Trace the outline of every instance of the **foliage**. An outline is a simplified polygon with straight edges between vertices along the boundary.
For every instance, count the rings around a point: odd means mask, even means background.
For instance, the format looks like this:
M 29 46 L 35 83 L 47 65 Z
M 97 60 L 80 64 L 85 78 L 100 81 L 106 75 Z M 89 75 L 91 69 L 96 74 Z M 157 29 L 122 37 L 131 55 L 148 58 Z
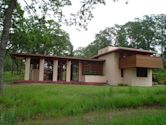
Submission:
M 96 55 L 98 50 L 109 45 L 120 47 L 128 47 L 147 50 L 156 51 L 157 53 L 162 55 L 164 62 L 166 62 L 165 60 L 166 60 L 166 34 L 166 15 L 162 14 L 158 15 L 153 15 L 147 16 L 147 15 L 139 19 L 140 18 L 138 18 L 133 21 L 128 22 L 123 25 L 116 25 L 112 27 L 109 27 L 101 31 L 97 34 L 96 35 L 95 40 L 86 47 L 82 49 L 84 51 L 79 51 L 85 53 L 82 55 L 87 56 L 92 56 Z
M 64 31 L 61 29 L 60 28 L 59 24 L 58 24 L 52 20 L 46 20 L 45 17 L 40 18 L 36 17 L 35 18 L 25 19 L 15 30 L 14 28 L 14 32 L 11 37 L 11 42 L 9 46 L 10 51 L 17 52 L 35 53 L 44 54 L 66 55 L 71 55 L 72 49 L 73 48 L 71 44 L 69 39 L 69 35 Z
M 12 69 L 12 63 L 13 63 L 11 58 L 9 54 L 6 54 L 4 61 L 5 65 L 4 63 L 4 70 L 7 71 L 11 71 Z
M 20 85 L 16 86 L 6 86 L 2 97 L 0 97 L 0 109 L 1 113 L 0 120 L 9 119 L 11 122 L 15 120 L 16 122 L 34 119 L 34 120 L 41 119 L 56 118 L 64 116 L 69 116 L 80 115 L 88 112 L 100 110 L 118 109 L 125 108 L 137 108 L 143 106 L 166 106 L 166 100 L 165 96 L 166 92 L 166 88 L 164 87 L 143 88 L 129 87 L 119 87 L 97 86 L 93 86 L 57 85 Z
M 153 73 L 153 78 L 154 82 L 157 82 L 159 84 L 165 84 L 166 86 L 166 71 L 164 70 L 154 70 Z
M 85 48 L 84 47 L 80 47 L 78 48 L 73 52 L 75 57 L 86 57 L 85 54 Z
M 129 47 L 128 39 L 126 37 L 127 33 L 126 35 L 126 30 L 125 26 L 121 25 L 123 26 L 119 25 L 114 25 L 116 26 L 112 27 L 112 31 L 113 29 L 112 34 L 114 37 L 112 44 L 113 46 L 122 47 Z
M 17 7 L 19 4 L 18 0 L 2 0 L 4 1 L 0 1 L 0 9 L 1 13 L 0 18 L 0 38 L 1 36 L 0 45 L 0 93 L 2 89 L 3 78 L 4 62 L 4 60 L 6 49 L 8 46 L 9 48 L 8 43 L 10 40 L 10 35 L 9 35 L 11 31 L 10 29 L 14 27 L 11 27 L 12 23 L 12 18 L 13 16 L 15 21 L 15 18 L 13 14 L 14 13 L 18 14 L 19 13 L 15 10 L 19 7 Z M 66 6 L 67 5 L 71 5 L 71 1 L 69 0 L 46 0 L 48 1 L 42 0 L 33 0 L 26 2 L 28 1 L 24 0 L 24 2 L 26 5 L 26 9 L 28 13 L 32 15 L 32 17 L 42 15 L 43 18 L 46 15 L 51 17 L 50 14 L 52 11 L 53 13 L 52 15 L 56 18 L 58 22 L 63 22 L 62 19 L 64 16 L 62 12 L 62 7 Z M 79 24 L 79 26 L 84 25 L 83 27 L 86 28 L 87 23 L 86 22 L 87 20 L 91 20 L 91 19 L 93 16 L 92 11 L 91 11 L 96 4 L 103 4 L 106 2 L 103 0 L 86 0 L 82 1 L 82 6 L 79 12 L 78 13 L 73 15 L 74 19 L 73 17 L 72 22 L 75 22 L 69 24 Z M 44 34 L 45 41 L 43 42 L 45 42 L 48 40 L 47 33 Z M 77 16 L 74 15 L 78 15 L 79 22 L 80 21 L 84 21 L 80 23 L 77 23 Z M 43 43 L 38 47 L 43 49 L 43 46 L 44 45 Z M 71 50 L 72 46 L 71 45 L 71 43 L 67 48 Z M 63 36 L 67 36 L 63 31 Z M 70 50 L 70 55 L 72 55 L 72 53 Z M 62 53 L 58 53 L 58 55 L 61 55 Z M 63 55 L 64 53 L 67 54 L 63 50 Z M 54 48 L 53 54 L 54 52 L 56 48 Z M 44 52 L 45 53 L 46 48 L 44 48 L 45 49 Z M 21 3 L 20 1 L 20 5 L 21 7 Z M 14 44 L 16 43 L 12 43 L 12 45 Z M 42 49 L 42 54 L 43 52 L 43 50 Z M 16 32 L 15 35 L 17 35 Z M 84 18 L 79 18 L 82 17 Z M 38 13 L 37 11 L 38 9 Z
M 88 22 L 92 20 L 94 16 L 93 15 L 93 10 L 94 10 L 96 5 L 101 4 L 105 5 L 106 4 L 106 0 L 81 0 L 81 5 L 80 9 L 76 12 L 77 13 L 71 14 L 70 20 L 72 20 L 68 22 L 70 26 L 71 25 L 74 25 L 78 27 L 78 29 L 83 28 L 87 30 L 87 28 Z M 116 1 L 114 0 L 113 0 L 114 2 Z
M 111 30 L 108 28 L 104 29 L 106 30 L 101 31 L 97 34 L 95 36 L 95 40 L 86 47 L 84 49 L 83 47 L 79 48 L 74 52 L 76 56 L 85 57 L 91 57 L 95 55 L 97 55 L 99 49 L 101 49 L 107 46 L 111 45 L 112 41 L 112 37 L 109 31 Z
M 111 45 L 112 41 L 110 33 L 109 34 L 110 29 L 108 28 L 104 29 L 106 30 L 101 31 L 97 34 L 95 36 L 95 40 L 86 47 L 85 51 L 85 55 L 89 57 L 96 55 L 97 55 L 99 49 L 101 49 L 107 46 Z
M 153 50 L 154 52 L 155 47 L 153 45 L 155 44 L 152 42 L 156 41 L 154 39 L 154 27 L 153 27 L 155 22 L 154 21 L 151 17 L 147 16 L 146 16 L 141 20 L 142 19 L 137 19 L 137 20 L 133 22 L 127 22 L 129 23 L 125 24 L 126 32 L 127 36 L 126 34 L 126 40 L 127 38 L 130 43 L 129 44 L 130 47 L 135 48 L 141 48 L 147 50 Z

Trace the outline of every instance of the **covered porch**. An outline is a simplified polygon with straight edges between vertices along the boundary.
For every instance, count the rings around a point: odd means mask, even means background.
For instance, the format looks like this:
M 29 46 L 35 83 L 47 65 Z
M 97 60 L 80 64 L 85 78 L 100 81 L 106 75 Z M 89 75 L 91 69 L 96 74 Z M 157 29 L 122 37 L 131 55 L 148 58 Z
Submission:
M 106 83 L 105 76 L 104 78 L 103 72 L 103 68 L 104 60 L 94 59 L 79 58 L 71 57 L 53 56 L 39 55 L 33 54 L 14 53 L 11 58 L 23 60 L 25 64 L 24 73 L 24 79 L 19 81 L 15 81 L 18 83 L 75 83 L 79 84 L 83 83 L 87 83 L 91 84 L 96 83 Z

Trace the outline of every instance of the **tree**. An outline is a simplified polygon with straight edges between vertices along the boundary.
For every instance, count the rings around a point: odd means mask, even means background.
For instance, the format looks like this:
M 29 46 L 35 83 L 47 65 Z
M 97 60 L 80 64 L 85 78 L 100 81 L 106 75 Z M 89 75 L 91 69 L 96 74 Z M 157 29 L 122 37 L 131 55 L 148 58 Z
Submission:
M 162 55 L 163 59 L 164 60 L 165 60 L 166 54 L 166 15 L 162 14 L 158 15 L 153 15 L 147 16 L 147 15 L 139 19 L 140 18 L 138 18 L 133 21 L 128 22 L 123 25 L 116 25 L 112 27 L 104 29 L 97 34 L 96 35 L 95 40 L 86 47 L 83 52 L 85 56 L 92 56 L 97 54 L 98 50 L 106 46 L 110 45 L 120 47 L 129 47 L 133 48 L 149 50 L 156 51 Z M 160 48 L 160 52 L 158 51 Z
M 165 53 L 166 55 L 165 50 L 166 52 L 166 15 L 162 14 L 155 16 L 154 14 L 152 17 L 155 22 L 154 29 L 155 27 L 155 35 L 156 45 L 158 45 L 160 49 L 161 53 L 161 55 L 165 55 L 166 57 Z
M 11 38 L 10 42 L 9 47 L 8 47 L 10 51 L 15 52 L 33 53 L 44 54 L 64 55 L 72 55 L 73 47 L 71 43 L 70 42 L 69 36 L 66 32 L 61 29 L 59 24 L 52 20 L 46 20 L 44 16 L 40 18 L 38 17 L 32 18 L 32 17 L 29 19 L 25 19 L 22 23 L 20 22 L 16 29 L 15 28 L 12 34 L 11 33 Z
M 18 3 L 18 1 L 16 0 L 3 0 L 1 1 L 0 2 L 0 8 L 1 14 L 0 19 L 2 26 L 2 32 L 0 44 L 0 93 L 2 89 L 2 88 L 3 78 L 2 80 L 3 70 L 3 62 L 6 50 L 7 44 L 9 40 L 9 35 L 12 21 L 12 16 L 15 9 Z M 41 9 L 41 14 L 46 15 L 50 13 L 50 10 L 52 10 L 56 18 L 61 22 L 62 22 L 63 13 L 62 12 L 62 7 L 66 5 L 71 5 L 71 1 L 69 0 L 46 0 L 48 1 L 42 0 L 32 0 L 27 2 L 26 0 L 23 1 L 27 4 L 27 9 L 30 14 L 32 10 L 34 15 L 35 14 L 37 9 Z M 84 26 L 82 27 L 86 28 L 87 22 L 87 20 L 91 20 L 93 17 L 92 11 L 95 5 L 100 4 L 98 3 L 105 4 L 105 0 L 83 0 L 82 3 L 82 5 L 80 9 L 77 14 L 73 14 L 72 17 L 73 15 L 72 23 L 69 24 L 74 24 L 80 26 Z M 31 2 L 31 4 L 28 3 Z M 36 10 L 36 6 L 37 8 Z
M 154 45 L 153 47 L 154 39 L 154 27 L 153 29 L 154 21 L 150 18 L 145 16 L 143 20 L 137 19 L 137 20 L 133 22 L 129 22 L 124 25 L 124 26 L 126 30 L 125 33 L 126 31 L 126 36 L 129 43 L 129 46 L 133 48 L 138 48 L 138 49 L 140 48 L 148 50 L 154 50 Z
M 85 47 L 80 47 L 74 51 L 74 56 L 77 57 L 86 57 L 85 54 Z
M 5 10 L 4 15 L 3 28 L 1 37 L 0 50 L 0 92 L 2 91 L 3 75 L 3 67 L 4 63 L 3 63 L 5 55 L 6 49 L 7 44 L 9 40 L 9 36 L 11 24 L 12 15 L 15 8 L 16 8 L 17 0 L 11 0 L 8 4 L 8 8 Z
M 141 19 L 138 18 L 131 22 L 131 21 L 126 23 L 126 24 L 119 26 L 120 25 L 115 25 L 113 29 L 114 29 L 115 39 L 115 46 L 119 46 L 136 48 L 140 48 L 148 50 L 157 51 L 158 51 L 158 48 L 160 48 L 162 54 L 165 50 L 165 46 L 166 44 L 165 42 L 166 38 L 165 34 L 166 28 L 166 15 L 160 14 L 162 15 L 155 15 L 145 16 Z M 156 47 L 157 46 L 159 47 Z
M 129 47 L 128 42 L 126 31 L 126 29 L 124 25 L 120 26 L 122 25 L 115 25 L 114 28 L 111 29 L 114 29 L 114 38 L 115 36 L 114 40 L 115 38 L 114 42 L 115 40 L 114 46 L 121 47 Z

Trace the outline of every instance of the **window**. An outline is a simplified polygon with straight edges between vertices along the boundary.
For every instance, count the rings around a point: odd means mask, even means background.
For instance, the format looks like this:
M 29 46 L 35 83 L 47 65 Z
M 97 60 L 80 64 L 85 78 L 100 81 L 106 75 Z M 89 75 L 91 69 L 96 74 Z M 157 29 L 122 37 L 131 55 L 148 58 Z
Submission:
M 121 77 L 124 77 L 124 71 L 125 70 L 121 69 Z
M 103 72 L 103 63 L 97 62 L 84 62 L 83 65 L 83 75 L 102 75 L 103 74 L 102 70 Z
M 148 74 L 147 69 L 148 68 L 138 68 L 136 69 L 137 75 L 137 77 L 147 77 Z

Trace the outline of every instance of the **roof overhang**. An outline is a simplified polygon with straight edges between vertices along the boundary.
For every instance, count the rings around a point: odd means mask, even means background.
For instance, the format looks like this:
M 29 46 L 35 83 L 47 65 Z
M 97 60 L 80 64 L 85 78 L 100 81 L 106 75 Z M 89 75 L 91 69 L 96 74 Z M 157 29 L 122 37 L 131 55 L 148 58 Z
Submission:
M 94 56 L 91 58 L 96 58 L 109 54 L 114 52 L 123 53 L 129 53 L 136 54 L 147 55 L 151 55 L 155 54 L 155 52 L 141 49 L 128 48 L 122 47 L 118 47 L 105 53 L 103 53 L 99 55 Z
M 79 61 L 84 61 L 99 62 L 105 62 L 105 60 L 101 59 L 97 59 L 83 58 L 72 57 L 66 56 L 55 56 L 49 55 L 35 54 L 20 53 L 13 53 L 11 54 L 12 58 L 18 59 L 22 59 L 29 58 L 38 59 L 43 58 L 53 60 L 64 60 Z

